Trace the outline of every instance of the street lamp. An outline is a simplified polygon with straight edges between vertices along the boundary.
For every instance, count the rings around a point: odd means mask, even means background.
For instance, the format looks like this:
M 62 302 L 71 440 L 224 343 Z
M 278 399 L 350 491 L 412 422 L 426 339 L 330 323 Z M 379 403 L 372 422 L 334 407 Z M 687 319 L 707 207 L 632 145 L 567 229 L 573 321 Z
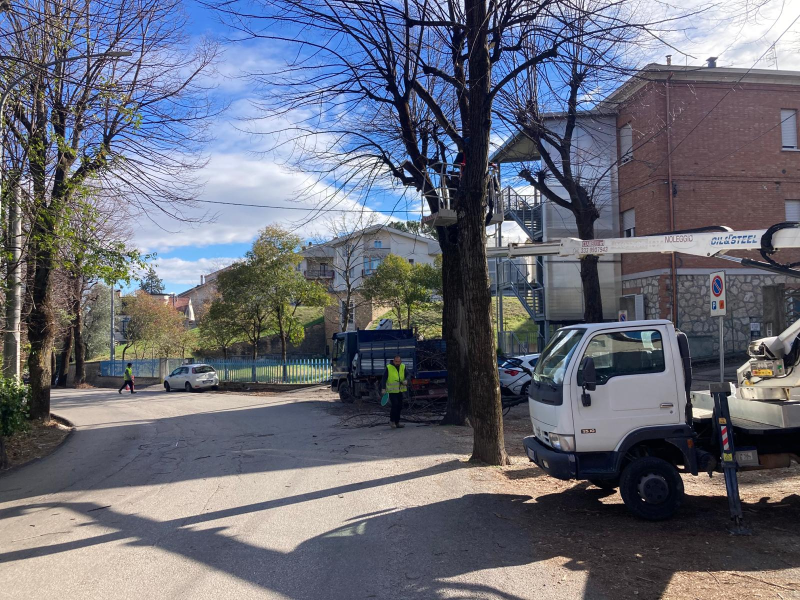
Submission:
M 6 298 L 7 310 L 6 328 L 4 333 L 3 374 L 20 380 L 21 318 L 21 253 L 20 240 L 22 236 L 21 219 L 18 203 L 18 192 L 9 205 L 9 231 L 14 240 L 11 250 L 8 293 Z M 130 51 L 118 51 L 116 52 L 95 53 L 59 59 L 46 63 L 33 65 L 20 75 L 11 81 L 0 97 L 0 215 L 2 215 L 2 200 L 5 171 L 5 105 L 8 97 L 15 87 L 34 72 L 70 62 L 92 58 L 114 58 L 132 56 Z M 10 7 L 8 0 L 0 0 L 0 12 L 9 11 Z

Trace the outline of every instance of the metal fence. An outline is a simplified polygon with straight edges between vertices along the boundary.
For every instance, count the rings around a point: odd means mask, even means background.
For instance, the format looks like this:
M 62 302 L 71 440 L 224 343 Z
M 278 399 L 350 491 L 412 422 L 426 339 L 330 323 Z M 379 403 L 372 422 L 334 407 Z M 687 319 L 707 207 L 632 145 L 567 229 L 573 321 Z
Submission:
M 331 364 L 329 358 L 289 358 L 284 365 L 280 359 L 271 358 L 247 359 L 232 359 L 208 358 L 206 359 L 192 359 L 193 363 L 209 364 L 216 370 L 221 381 L 237 382 L 292 383 L 324 383 L 331 379 Z M 188 361 L 178 358 L 173 359 L 133 359 L 129 360 L 101 361 L 100 368 L 100 376 L 115 377 L 122 377 L 127 363 L 131 363 L 134 377 L 146 377 L 163 378 Z
M 161 377 L 160 364 L 162 359 L 130 359 L 128 360 L 101 361 L 100 366 L 100 375 L 106 377 L 122 377 L 128 363 L 132 363 L 132 372 L 135 377 Z M 177 359 L 179 365 L 182 361 L 181 359 Z
M 509 356 L 516 356 L 530 354 L 540 352 L 543 344 L 543 339 L 536 333 L 519 333 L 518 332 L 498 332 L 498 346 L 502 354 Z
M 331 380 L 331 364 L 329 358 L 310 358 L 288 359 L 285 364 L 275 359 L 227 359 L 209 358 L 195 361 L 211 365 L 217 372 L 221 381 L 240 382 L 289 383 L 323 383 Z

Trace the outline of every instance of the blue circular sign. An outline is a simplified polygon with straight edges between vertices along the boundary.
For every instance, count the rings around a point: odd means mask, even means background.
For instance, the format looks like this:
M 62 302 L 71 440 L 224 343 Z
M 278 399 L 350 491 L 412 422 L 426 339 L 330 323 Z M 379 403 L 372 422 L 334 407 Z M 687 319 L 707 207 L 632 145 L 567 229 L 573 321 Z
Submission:
M 715 275 L 712 281 L 712 292 L 715 297 L 721 296 L 723 289 L 723 283 L 722 279 L 719 275 Z

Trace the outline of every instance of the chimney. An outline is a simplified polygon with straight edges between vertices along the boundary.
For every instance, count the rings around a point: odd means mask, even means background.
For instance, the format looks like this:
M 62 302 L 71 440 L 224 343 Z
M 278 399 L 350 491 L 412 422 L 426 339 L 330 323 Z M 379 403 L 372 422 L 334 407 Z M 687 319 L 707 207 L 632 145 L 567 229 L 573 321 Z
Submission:
M 205 284 L 205 275 L 201 275 L 201 285 Z
M 709 57 L 707 60 L 707 67 L 710 68 L 716 68 L 717 64 L 716 63 L 718 57 Z
M 666 55 L 666 62 L 667 66 L 670 66 L 672 63 L 672 55 Z

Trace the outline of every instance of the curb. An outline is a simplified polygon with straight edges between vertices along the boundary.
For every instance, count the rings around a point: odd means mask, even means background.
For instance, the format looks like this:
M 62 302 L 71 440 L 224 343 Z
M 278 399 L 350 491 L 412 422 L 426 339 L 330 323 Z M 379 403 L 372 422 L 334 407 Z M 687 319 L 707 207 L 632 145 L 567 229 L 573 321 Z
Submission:
M 73 437 L 76 427 L 72 422 L 65 418 L 55 414 L 51 413 L 50 418 L 60 424 L 69 428 L 69 431 L 60 444 L 53 449 L 50 453 L 45 456 L 35 458 L 25 463 L 0 471 L 0 479 L 27 467 L 41 462 L 48 459 L 58 453 L 62 448 L 66 446 L 68 441 Z

